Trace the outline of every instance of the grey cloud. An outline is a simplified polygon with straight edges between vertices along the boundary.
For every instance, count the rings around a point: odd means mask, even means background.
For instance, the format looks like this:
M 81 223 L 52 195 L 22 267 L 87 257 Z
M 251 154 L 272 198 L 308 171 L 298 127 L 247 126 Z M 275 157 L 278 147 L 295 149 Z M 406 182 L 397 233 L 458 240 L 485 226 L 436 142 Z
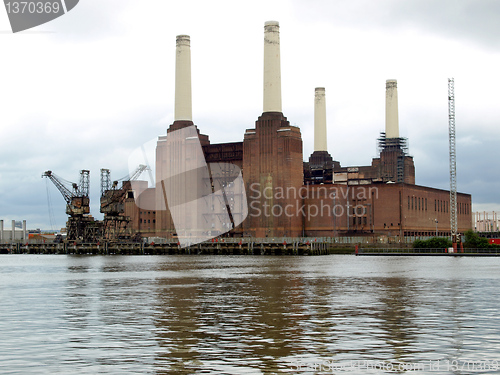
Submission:
M 392 16 L 391 19 L 399 19 L 399 24 L 412 26 L 446 36 L 451 38 L 464 39 L 491 47 L 496 47 L 500 46 L 500 2 L 496 0 L 443 0 L 439 1 L 431 0 L 420 0 L 418 1 L 395 1 L 391 4 L 395 7 L 391 11 Z
M 500 2 L 496 0 L 384 0 L 377 1 L 367 0 L 355 0 L 347 2 L 342 0 L 330 1 L 309 1 L 306 8 L 299 5 L 300 0 L 294 2 L 301 11 L 300 19 L 306 17 L 311 21 L 334 23 L 348 27 L 363 29 L 380 29 L 395 32 L 407 29 L 413 29 L 448 38 L 469 40 L 489 48 L 497 48 L 500 44 Z

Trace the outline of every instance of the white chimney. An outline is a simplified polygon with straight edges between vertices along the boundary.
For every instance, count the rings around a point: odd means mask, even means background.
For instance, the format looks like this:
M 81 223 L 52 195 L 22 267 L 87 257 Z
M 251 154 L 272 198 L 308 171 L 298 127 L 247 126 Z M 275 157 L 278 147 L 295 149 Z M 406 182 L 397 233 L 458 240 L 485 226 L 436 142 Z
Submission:
M 179 120 L 192 121 L 192 105 L 191 82 L 191 66 L 190 43 L 190 37 L 187 35 L 178 35 L 176 38 L 176 64 L 175 87 L 175 106 L 174 119 L 175 121 Z
M 263 112 L 282 112 L 281 93 L 280 51 L 279 26 L 278 21 L 265 21 L 264 46 L 264 82 L 263 105 Z
M 398 80 L 392 79 L 388 79 L 386 82 L 386 127 L 385 131 L 386 135 L 386 138 L 399 138 L 399 131 L 398 108 L 397 81 Z
M 320 87 L 315 89 L 315 96 L 314 119 L 314 151 L 327 151 L 327 138 L 326 115 L 325 88 Z

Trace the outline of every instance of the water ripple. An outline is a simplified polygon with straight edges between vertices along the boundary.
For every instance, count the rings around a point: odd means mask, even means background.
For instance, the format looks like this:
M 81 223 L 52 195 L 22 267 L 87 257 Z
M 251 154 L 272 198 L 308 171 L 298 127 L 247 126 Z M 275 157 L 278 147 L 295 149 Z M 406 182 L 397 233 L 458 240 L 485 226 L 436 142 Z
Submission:
M 123 374 L 238 374 L 333 373 L 337 372 L 370 373 L 369 365 L 419 366 L 419 374 L 441 373 L 471 373 L 469 361 L 482 361 L 482 373 L 497 373 L 494 363 L 500 360 L 500 317 L 497 312 L 500 293 L 499 260 L 476 258 L 432 258 L 328 256 L 320 257 L 210 257 L 206 256 L 122 257 L 1 255 L 0 260 L 0 374 Z M 455 366 L 469 364 L 469 369 L 461 370 Z

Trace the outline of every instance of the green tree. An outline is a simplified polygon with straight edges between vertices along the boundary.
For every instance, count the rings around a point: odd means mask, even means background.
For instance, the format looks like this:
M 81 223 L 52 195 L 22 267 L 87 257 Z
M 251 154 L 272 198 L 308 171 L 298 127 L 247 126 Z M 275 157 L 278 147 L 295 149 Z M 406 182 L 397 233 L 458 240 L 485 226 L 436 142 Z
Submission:
M 427 240 L 418 240 L 418 239 L 413 242 L 413 248 L 434 248 L 438 249 L 447 248 L 452 246 L 452 242 L 447 238 L 437 237 L 433 237 Z
M 476 233 L 472 230 L 467 230 L 469 231 L 465 232 L 464 248 L 468 248 L 481 249 L 489 248 L 491 247 L 489 243 L 488 239 L 481 237 Z

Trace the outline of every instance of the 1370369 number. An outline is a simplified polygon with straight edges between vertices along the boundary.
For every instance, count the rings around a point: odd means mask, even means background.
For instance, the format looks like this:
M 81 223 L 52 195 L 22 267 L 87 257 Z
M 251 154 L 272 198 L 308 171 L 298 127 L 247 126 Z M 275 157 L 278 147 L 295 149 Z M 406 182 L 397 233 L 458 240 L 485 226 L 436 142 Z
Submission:
M 34 14 L 35 13 L 40 14 L 59 13 L 60 9 L 60 5 L 59 2 L 49 2 L 21 1 L 17 2 L 5 2 L 6 8 L 8 13 L 18 14 L 28 13 Z

